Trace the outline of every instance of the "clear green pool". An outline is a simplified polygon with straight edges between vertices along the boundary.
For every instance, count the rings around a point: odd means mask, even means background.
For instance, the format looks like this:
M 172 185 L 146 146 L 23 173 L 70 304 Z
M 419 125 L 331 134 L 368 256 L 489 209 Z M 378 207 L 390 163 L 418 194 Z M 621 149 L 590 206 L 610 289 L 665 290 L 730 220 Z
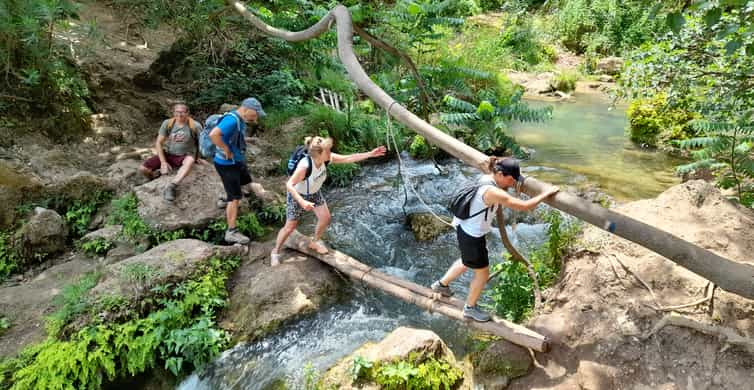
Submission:
M 582 94 L 576 96 L 575 101 L 554 103 L 530 102 L 533 106 L 549 104 L 554 106 L 552 120 L 540 123 L 515 124 L 511 133 L 521 145 L 535 149 L 534 157 L 525 163 L 528 174 L 544 181 L 559 185 L 585 186 L 589 184 L 595 184 L 620 202 L 653 197 L 681 180 L 674 175 L 674 167 L 684 161 L 665 153 L 641 148 L 629 141 L 625 133 L 627 123 L 625 108 L 619 106 L 611 110 L 609 102 L 601 95 Z

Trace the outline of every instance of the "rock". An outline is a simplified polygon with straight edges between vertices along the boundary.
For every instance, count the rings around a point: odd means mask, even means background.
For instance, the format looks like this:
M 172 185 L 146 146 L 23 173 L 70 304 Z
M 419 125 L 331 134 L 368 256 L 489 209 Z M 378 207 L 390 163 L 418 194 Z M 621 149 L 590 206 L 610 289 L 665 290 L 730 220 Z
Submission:
M 181 239 L 167 242 L 139 255 L 131 257 L 118 263 L 107 266 L 99 283 L 89 293 L 93 295 L 114 294 L 122 296 L 132 301 L 148 292 L 152 287 L 169 283 L 174 283 L 184 280 L 196 272 L 198 265 L 214 257 L 240 256 L 246 251 L 247 247 L 237 246 L 218 246 L 192 239 Z M 138 268 L 140 277 L 136 278 L 132 275 L 137 272 L 130 272 Z
M 0 335 L 0 357 L 8 358 L 13 356 L 27 346 L 44 340 L 46 336 L 45 327 L 45 317 L 54 311 L 55 307 L 53 303 L 54 297 L 62 291 L 65 286 L 77 282 L 80 276 L 95 269 L 95 263 L 83 257 L 74 258 L 64 263 L 49 268 L 28 282 L 17 286 L 0 288 L 0 313 L 9 319 L 11 326 Z
M 140 173 L 138 169 L 142 165 L 142 161 L 130 159 L 125 159 L 116 162 L 107 169 L 107 177 L 110 184 L 118 193 L 128 192 L 135 187 L 145 183 L 149 180 L 145 176 Z
M 153 150 L 149 148 L 140 148 L 142 149 L 137 149 L 121 153 L 116 156 L 116 161 L 129 160 L 129 159 L 136 160 L 140 160 L 138 161 L 144 160 L 150 156 L 153 152 Z
M 0 207 L 0 229 L 10 228 L 12 226 L 16 216 L 16 206 L 22 202 L 35 198 L 38 193 L 42 190 L 42 184 L 34 177 L 28 174 L 22 173 L 19 166 L 12 164 L 8 161 L 0 160 L 0 203 L 5 207 Z
M 480 384 L 486 388 L 505 388 L 511 379 L 523 376 L 528 374 L 533 366 L 533 362 L 529 353 L 526 349 L 504 340 L 499 340 L 492 343 L 482 351 L 474 352 L 468 356 L 467 361 L 471 364 L 473 373 L 473 383 Z
M 143 251 L 148 248 L 148 244 L 146 245 L 124 241 L 117 241 L 114 248 L 110 249 L 107 253 L 105 257 L 105 264 L 113 264 L 132 257 Z
M 598 77 L 598 81 L 599 81 L 602 83 L 611 83 L 615 82 L 615 80 L 613 76 L 607 75 L 601 75 Z
M 87 242 L 97 240 L 104 240 L 109 242 L 113 242 L 117 241 L 120 237 L 123 227 L 120 225 L 111 225 L 95 231 L 91 232 L 87 234 L 81 238 L 81 242 Z
M 615 368 L 589 361 L 580 361 L 577 373 L 579 384 L 583 390 L 590 390 L 611 389 L 616 388 L 615 378 L 617 374 L 617 370 Z
M 264 245 L 256 245 L 251 249 L 257 253 L 252 255 L 250 261 L 245 261 L 233 276 L 233 288 L 230 294 L 229 305 L 219 322 L 222 327 L 232 332 L 237 340 L 250 341 L 264 336 L 285 322 L 311 312 L 318 310 L 322 305 L 335 299 L 341 287 L 341 280 L 330 268 L 319 261 L 303 255 L 286 252 L 282 253 L 282 263 L 273 269 L 260 260 L 268 255 L 274 243 L 268 243 Z
M 355 357 L 359 356 L 375 363 L 380 362 L 390 362 L 400 360 L 407 360 L 410 356 L 417 359 L 417 362 L 421 362 L 431 357 L 448 361 L 451 365 L 456 365 L 456 361 L 452 352 L 436 334 L 430 330 L 416 329 L 400 326 L 379 343 L 367 343 L 329 369 L 322 377 L 323 388 L 331 388 L 350 389 L 354 388 L 365 389 L 378 389 L 379 386 L 372 384 L 360 384 L 356 387 L 349 372 Z
M 694 180 L 703 180 L 709 182 L 715 181 L 715 176 L 713 172 L 708 168 L 699 168 L 692 171 L 683 173 L 681 176 L 681 179 L 683 183 Z
M 599 87 L 603 84 L 596 82 L 591 82 L 589 83 L 588 84 L 588 88 L 593 89 L 601 88 Z
M 432 213 L 414 213 L 408 215 L 408 224 L 413 233 L 417 241 L 425 241 L 432 240 L 448 231 L 452 231 L 452 228 L 439 220 Z M 451 222 L 448 218 L 443 218 L 443 221 L 449 223 Z
M 32 259 L 45 258 L 51 255 L 61 252 L 65 250 L 68 231 L 66 224 L 62 217 L 56 212 L 52 210 L 36 207 L 28 222 L 21 229 L 21 242 L 23 250 L 27 259 Z
M 618 57 L 614 57 L 610 57 L 602 58 L 597 63 L 596 68 L 598 73 L 600 73 L 614 76 L 620 73 L 622 69 L 624 62 L 622 58 Z
M 64 174 L 60 176 L 52 178 L 53 184 L 44 189 L 47 197 L 58 196 L 67 199 L 87 199 L 91 197 L 95 191 L 108 191 L 113 189 L 107 179 L 83 170 L 72 175 Z
M 138 213 L 154 230 L 171 231 L 183 228 L 202 228 L 211 222 L 224 216 L 225 210 L 217 208 L 216 204 L 219 196 L 225 194 L 220 178 L 213 167 L 207 163 L 193 165 L 193 169 L 177 188 L 175 201 L 169 202 L 163 198 L 163 192 L 172 179 L 173 175 L 163 176 L 135 188 L 134 191 L 138 199 Z M 246 201 L 241 204 L 246 205 Z

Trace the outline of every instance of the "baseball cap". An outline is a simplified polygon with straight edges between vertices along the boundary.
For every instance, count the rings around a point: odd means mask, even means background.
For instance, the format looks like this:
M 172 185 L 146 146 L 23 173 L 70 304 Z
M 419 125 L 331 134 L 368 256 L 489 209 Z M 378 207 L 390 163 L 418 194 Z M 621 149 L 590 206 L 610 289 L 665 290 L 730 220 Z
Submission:
M 266 114 L 262 108 L 261 104 L 257 99 L 253 97 L 249 97 L 249 98 L 244 99 L 240 106 L 244 107 L 254 109 L 257 113 L 259 117 L 264 117 L 267 115 Z
M 511 176 L 517 181 L 521 180 L 519 161 L 513 158 L 505 158 L 498 160 L 495 164 L 495 171 L 502 173 L 507 176 Z

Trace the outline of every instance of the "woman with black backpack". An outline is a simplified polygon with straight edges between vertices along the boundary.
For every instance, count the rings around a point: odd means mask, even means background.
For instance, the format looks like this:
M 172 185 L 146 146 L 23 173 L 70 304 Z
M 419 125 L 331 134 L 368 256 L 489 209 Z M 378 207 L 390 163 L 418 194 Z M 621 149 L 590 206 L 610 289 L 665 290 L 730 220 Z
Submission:
M 528 211 L 534 209 L 542 200 L 560 191 L 556 186 L 528 200 L 522 200 L 508 194 L 507 189 L 515 186 L 521 179 L 519 162 L 512 158 L 501 158 L 491 157 L 488 168 L 491 173 L 482 177 L 476 185 L 471 196 L 459 196 L 458 199 L 466 199 L 465 205 L 453 205 L 455 215 L 452 224 L 456 229 L 461 258 L 453 263 L 442 279 L 431 284 L 431 289 L 447 297 L 453 294 L 448 284 L 471 268 L 475 272 L 463 310 L 463 316 L 481 322 L 490 321 L 490 315 L 478 308 L 476 303 L 489 277 L 489 262 L 485 236 L 491 231 L 491 223 L 499 206 L 506 207 L 520 211 Z
M 329 249 L 319 240 L 330 222 L 331 214 L 324 198 L 321 193 L 321 188 L 327 178 L 327 168 L 328 164 L 354 163 L 368 159 L 383 156 L 387 150 L 383 145 L 369 152 L 341 155 L 331 152 L 333 144 L 333 138 L 305 137 L 303 148 L 298 148 L 289 161 L 289 172 L 290 176 L 286 183 L 287 193 L 287 204 L 286 223 L 278 234 L 275 247 L 271 253 L 271 266 L 279 265 L 279 254 L 283 244 L 298 225 L 298 221 L 305 211 L 314 211 L 318 221 L 309 247 L 321 254 L 327 253 Z

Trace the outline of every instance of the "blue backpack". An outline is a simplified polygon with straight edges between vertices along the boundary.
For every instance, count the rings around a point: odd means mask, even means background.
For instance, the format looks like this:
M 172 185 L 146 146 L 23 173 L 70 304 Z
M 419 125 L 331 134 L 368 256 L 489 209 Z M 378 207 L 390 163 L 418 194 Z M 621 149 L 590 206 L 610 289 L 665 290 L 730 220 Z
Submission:
M 226 115 L 233 115 L 236 119 L 237 131 L 231 142 L 237 144 L 239 143 L 239 139 L 243 139 L 241 132 L 240 122 L 241 120 L 234 112 L 228 112 L 223 114 L 214 114 L 208 117 L 203 128 L 200 133 L 199 138 L 199 147 L 201 155 L 205 158 L 212 158 L 216 152 L 216 146 L 209 137 L 210 132 L 215 128 Z M 239 148 L 242 150 L 246 149 L 239 144 Z

